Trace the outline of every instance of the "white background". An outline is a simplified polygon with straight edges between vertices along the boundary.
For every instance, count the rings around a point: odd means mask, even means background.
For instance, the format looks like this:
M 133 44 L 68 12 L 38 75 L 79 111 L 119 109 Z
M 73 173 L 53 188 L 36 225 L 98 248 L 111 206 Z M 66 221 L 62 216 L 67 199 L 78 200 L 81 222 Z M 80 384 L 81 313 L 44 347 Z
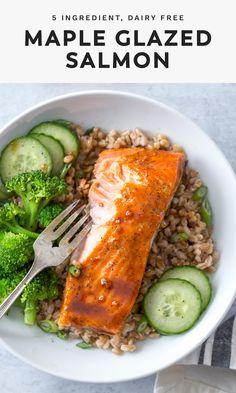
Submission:
M 236 4 L 235 0 L 200 0 L 196 1 L 182 0 L 135 0 L 114 2 L 109 0 L 87 0 L 82 2 L 75 0 L 43 0 L 39 1 L 25 0 L 2 0 L 0 6 L 0 48 L 1 52 L 0 71 L 0 82 L 165 82 L 236 82 L 236 59 L 235 48 Z M 151 67 L 140 69 L 133 67 L 129 69 L 122 68 L 116 69 L 66 68 L 66 52 L 71 51 L 79 52 L 82 59 L 85 49 L 76 44 L 64 48 L 55 46 L 43 47 L 36 46 L 24 47 L 24 29 L 29 29 L 33 34 L 42 28 L 45 38 L 50 30 L 54 29 L 59 33 L 65 29 L 77 30 L 85 30 L 89 38 L 93 29 L 106 29 L 106 47 L 91 48 L 91 52 L 96 62 L 98 50 L 104 51 L 104 58 L 109 62 L 113 51 L 118 48 L 114 44 L 114 36 L 119 29 L 139 30 L 141 39 L 145 39 L 154 30 L 162 31 L 166 29 L 205 29 L 210 31 L 212 35 L 212 41 L 210 45 L 203 47 L 167 47 L 166 50 L 170 52 L 170 69 L 162 67 L 155 69 Z M 86 14 L 90 15 L 119 14 L 124 18 L 123 22 L 53 22 L 51 18 L 52 14 Z M 159 18 L 161 14 L 184 14 L 185 22 L 128 22 L 126 18 L 127 14 L 155 14 Z M 142 50 L 153 52 L 155 47 L 118 47 L 119 53 L 123 53 L 130 49 L 131 55 Z M 156 52 L 165 50 L 157 46 Z

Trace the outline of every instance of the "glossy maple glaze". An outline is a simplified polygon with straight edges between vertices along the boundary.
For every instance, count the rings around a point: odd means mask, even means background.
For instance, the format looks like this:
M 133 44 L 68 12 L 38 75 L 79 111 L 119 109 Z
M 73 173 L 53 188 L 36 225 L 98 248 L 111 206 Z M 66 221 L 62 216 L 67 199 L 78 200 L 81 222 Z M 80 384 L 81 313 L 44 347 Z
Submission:
M 182 175 L 185 160 L 183 154 L 174 152 L 150 150 L 142 148 L 104 150 L 101 154 L 95 168 L 96 179 L 91 187 L 89 195 L 93 213 L 96 217 L 94 226 L 75 262 L 81 264 L 81 274 L 77 279 L 68 273 L 66 285 L 59 323 L 63 326 L 74 326 L 94 329 L 100 332 L 115 334 L 120 331 L 136 300 L 145 269 L 152 240 L 173 197 Z M 104 223 L 103 216 L 108 218 Z

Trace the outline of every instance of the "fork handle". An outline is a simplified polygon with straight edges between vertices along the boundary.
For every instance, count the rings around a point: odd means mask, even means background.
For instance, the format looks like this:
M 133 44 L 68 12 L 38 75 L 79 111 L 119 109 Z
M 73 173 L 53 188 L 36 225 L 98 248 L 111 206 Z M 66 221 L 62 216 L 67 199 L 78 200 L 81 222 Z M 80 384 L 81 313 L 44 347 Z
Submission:
M 38 266 L 35 264 L 33 264 L 30 269 L 28 273 L 26 275 L 22 280 L 11 293 L 3 302 L 0 306 L 0 319 L 2 318 L 19 296 L 22 292 L 28 283 L 43 269 L 42 266 Z

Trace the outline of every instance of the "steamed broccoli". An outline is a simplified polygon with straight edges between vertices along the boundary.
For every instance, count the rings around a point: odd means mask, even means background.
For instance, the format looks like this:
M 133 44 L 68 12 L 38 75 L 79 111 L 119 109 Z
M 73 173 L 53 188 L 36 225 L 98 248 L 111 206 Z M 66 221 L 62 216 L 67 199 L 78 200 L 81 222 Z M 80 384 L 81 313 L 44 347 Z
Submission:
M 1 278 L 0 281 L 0 303 L 2 303 L 5 299 L 15 288 L 20 282 L 23 279 L 27 272 L 26 270 L 23 270 L 13 275 L 5 278 Z
M 17 234 L 10 232 L 1 232 L 0 235 L 0 277 L 7 276 L 13 277 L 15 272 L 25 266 L 32 259 L 33 255 L 33 242 L 31 238 L 24 234 Z
M 50 268 L 47 268 L 36 276 L 27 286 L 24 290 L 21 296 L 21 300 L 23 303 L 29 300 L 33 300 L 35 301 L 39 300 L 43 300 L 56 297 L 58 294 L 58 287 L 57 289 L 58 281 L 58 277 L 56 273 Z
M 38 302 L 40 301 L 57 297 L 58 293 L 58 277 L 55 272 L 51 269 L 46 269 L 34 278 L 27 286 L 24 290 L 21 296 L 21 302 L 24 303 L 24 323 L 29 325 L 33 325 L 35 323 L 38 306 Z
M 0 228 L 6 230 L 8 230 L 14 233 L 19 234 L 24 234 L 32 238 L 36 239 L 38 235 L 38 234 L 30 231 L 24 228 L 20 224 L 24 225 L 26 217 L 25 211 L 16 204 L 12 202 L 8 202 L 10 203 L 5 203 L 0 209 Z
M 42 228 L 46 228 L 64 209 L 60 204 L 54 203 L 55 204 L 51 204 L 42 209 L 39 215 L 39 224 Z
M 27 285 L 22 294 L 20 298 L 21 302 L 24 306 L 24 322 L 27 324 L 32 325 L 35 323 L 38 306 L 39 301 L 48 299 L 56 297 L 58 294 L 58 277 L 54 271 L 50 268 L 45 270 L 40 273 Z M 24 277 L 28 270 L 24 269 L 9 277 L 0 279 L 0 304 L 7 297 L 20 282 Z
M 57 177 L 50 177 L 45 173 L 38 170 L 33 172 L 19 174 L 15 176 L 6 182 L 5 186 L 8 191 L 15 192 L 21 199 L 25 210 L 26 216 L 25 222 L 26 228 L 32 231 L 36 230 L 38 222 L 38 217 L 42 209 L 49 204 L 51 200 L 66 193 L 67 191 L 67 186 L 64 180 Z

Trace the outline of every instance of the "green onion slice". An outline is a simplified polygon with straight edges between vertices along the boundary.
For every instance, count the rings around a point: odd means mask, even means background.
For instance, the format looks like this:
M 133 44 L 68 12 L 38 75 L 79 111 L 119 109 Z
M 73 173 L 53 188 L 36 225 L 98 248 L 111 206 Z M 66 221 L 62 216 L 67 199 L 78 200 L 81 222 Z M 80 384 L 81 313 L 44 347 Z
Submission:
M 38 322 L 39 327 L 45 332 L 48 333 L 57 333 L 58 331 L 58 327 L 56 323 L 54 321 L 50 320 L 42 320 Z
M 202 219 L 206 224 L 208 228 L 212 228 L 213 222 L 213 213 L 211 205 L 208 199 L 209 198 L 205 198 L 202 203 L 201 210 L 201 215 Z
M 142 333 L 146 328 L 148 325 L 148 321 L 145 315 L 143 315 L 138 324 L 137 331 L 138 333 Z
M 81 348 L 82 349 L 88 349 L 92 348 L 92 344 L 88 343 L 82 341 L 82 342 L 77 343 L 76 346 L 77 347 Z
M 175 243 L 179 241 L 187 241 L 189 239 L 189 235 L 188 234 L 184 232 L 179 232 L 181 233 L 177 233 L 171 236 L 170 241 L 171 243 Z
M 62 340 L 67 340 L 69 337 L 68 333 L 62 330 L 59 330 L 57 333 L 57 337 L 61 339 Z
M 193 200 L 196 201 L 202 201 L 205 196 L 207 195 L 208 189 L 206 186 L 202 186 L 198 188 L 193 194 Z
M 68 270 L 72 276 L 77 277 L 79 277 L 81 273 L 81 272 L 80 268 L 74 265 L 69 265 Z

